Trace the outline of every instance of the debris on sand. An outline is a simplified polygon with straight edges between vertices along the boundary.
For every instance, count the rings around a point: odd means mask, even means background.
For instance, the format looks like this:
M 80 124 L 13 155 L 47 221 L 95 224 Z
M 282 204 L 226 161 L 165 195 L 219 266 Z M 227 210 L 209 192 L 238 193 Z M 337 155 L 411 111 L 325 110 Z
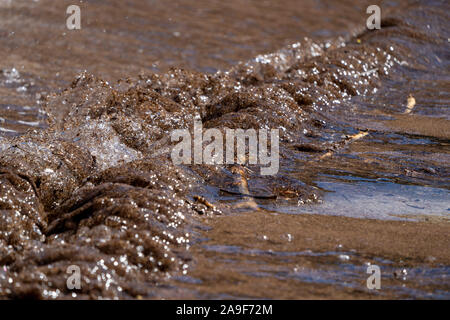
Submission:
M 414 97 L 413 97 L 411 93 L 407 99 L 407 105 L 406 109 L 404 113 L 407 114 L 411 113 L 411 112 L 413 109 L 416 103 L 416 101 Z

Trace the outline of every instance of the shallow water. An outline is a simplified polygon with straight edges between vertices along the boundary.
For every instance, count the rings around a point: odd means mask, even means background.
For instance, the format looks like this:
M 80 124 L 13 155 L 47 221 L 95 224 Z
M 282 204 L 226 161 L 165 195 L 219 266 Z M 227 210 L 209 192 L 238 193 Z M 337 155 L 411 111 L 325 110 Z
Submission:
M 366 2 L 320 0 L 299 2 L 253 1 L 140 1 L 86 2 L 82 4 L 82 30 L 69 32 L 64 25 L 64 2 L 34 1 L 0 1 L 0 266 L 0 297 L 9 298 L 329 298 L 448 298 L 450 254 L 449 204 L 450 170 L 449 58 L 448 5 L 445 1 L 383 1 L 383 22 L 381 31 L 365 31 Z M 260 176 L 258 166 L 175 166 L 170 162 L 168 137 L 173 129 L 188 128 L 200 117 L 205 128 L 280 128 L 280 172 L 274 177 Z M 383 290 L 372 292 L 365 287 L 367 263 L 380 265 L 383 272 Z M 82 289 L 73 293 L 65 287 L 67 266 L 80 265 L 84 281 Z M 413 95 L 417 104 L 406 114 L 408 95 Z M 243 186 L 248 184 L 248 194 L 242 194 Z
M 323 176 L 317 186 L 325 192 L 323 199 L 321 204 L 317 204 L 289 207 L 266 206 L 267 210 L 276 210 L 287 213 L 316 213 L 332 215 L 339 215 L 358 218 L 383 219 L 413 219 L 417 216 L 424 218 L 428 215 L 430 216 L 449 217 L 450 212 L 449 201 L 449 191 L 445 189 L 414 185 L 404 185 L 383 181 L 383 179 L 375 180 L 350 177 Z

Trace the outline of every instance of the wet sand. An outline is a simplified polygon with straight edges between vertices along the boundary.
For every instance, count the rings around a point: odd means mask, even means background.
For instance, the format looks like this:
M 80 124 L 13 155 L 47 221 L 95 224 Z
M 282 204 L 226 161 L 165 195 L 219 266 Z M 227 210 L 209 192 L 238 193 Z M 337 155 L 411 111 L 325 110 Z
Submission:
M 395 119 L 384 122 L 385 125 L 395 130 L 413 135 L 418 135 L 432 137 L 448 141 L 450 140 L 450 120 L 443 118 L 434 118 L 426 117 L 418 115 L 397 115 Z

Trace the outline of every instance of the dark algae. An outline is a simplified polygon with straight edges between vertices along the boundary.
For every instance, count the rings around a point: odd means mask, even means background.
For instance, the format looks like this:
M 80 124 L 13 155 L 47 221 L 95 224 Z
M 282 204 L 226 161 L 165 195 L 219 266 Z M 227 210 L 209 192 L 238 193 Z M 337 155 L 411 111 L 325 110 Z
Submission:
M 244 37 L 245 26 L 230 24 L 229 35 L 215 17 L 221 16 L 207 3 L 185 4 L 186 13 L 199 7 L 200 22 L 182 17 L 180 6 L 173 13 L 179 25 L 167 27 L 158 19 L 151 35 L 160 46 L 151 47 L 145 40 L 143 16 L 144 4 L 134 4 L 125 27 L 116 33 L 120 54 L 114 51 L 114 41 L 101 34 L 101 24 L 91 19 L 75 38 L 92 28 L 104 40 L 106 56 L 92 54 L 102 47 L 91 38 L 77 47 L 65 44 L 72 52 L 56 49 L 55 65 L 44 71 L 50 48 L 44 34 L 34 37 L 31 31 L 19 31 L 29 40 L 36 39 L 35 55 L 23 62 L 24 68 L 7 68 L 22 61 L 13 47 L 29 52 L 33 46 L 18 43 L 7 30 L 16 23 L 7 19 L 0 26 L 0 45 L 6 48 L 0 81 L 0 157 L 0 299 L 72 299 L 239 298 L 363 298 L 372 297 L 449 298 L 449 251 L 448 196 L 450 169 L 449 59 L 450 55 L 449 6 L 445 1 L 386 1 L 381 30 L 365 30 L 365 6 L 345 1 L 318 1 L 320 8 L 306 0 L 307 13 L 324 12 L 342 4 L 342 12 L 314 23 L 290 0 L 285 8 L 257 2 L 251 9 L 237 9 L 238 0 L 222 9 L 247 19 L 249 35 Z M 280 129 L 280 171 L 274 176 L 260 175 L 260 164 L 208 165 L 174 165 L 171 158 L 173 129 L 193 129 L 194 121 L 201 121 L 204 129 Z M 301 212 L 305 207 L 313 209 L 327 201 L 328 191 L 320 182 L 348 183 L 347 178 L 440 190 L 444 193 L 444 215 L 441 207 L 427 216 L 375 220 L 352 214 L 312 215 Z M 383 265 L 388 274 L 384 291 L 374 294 L 366 290 L 364 265 L 369 262 Z M 71 290 L 66 286 L 68 266 L 79 266 L 82 277 L 81 289 Z M 0 7 L 1 17 L 9 10 L 30 20 L 36 12 L 20 3 L 12 8 Z M 175 1 L 165 7 L 157 1 L 153 9 L 166 18 Z M 395 276 L 404 266 L 415 276 L 403 281 Z M 147 51 L 153 64 L 150 69 L 142 52 L 130 52 L 132 45 Z M 56 9 L 39 9 L 54 24 Z M 104 7 L 104 16 L 117 14 L 123 4 L 116 8 Z M 264 34 L 264 21 L 278 32 Z M 63 64 L 72 54 L 74 69 Z M 215 36 L 208 31 L 208 26 L 222 30 Z M 83 54 L 91 68 L 83 72 Z M 172 36 L 165 39 L 161 31 L 169 28 Z M 417 203 L 408 205 L 415 210 L 426 208 Z M 106 20 L 104 28 L 119 28 Z M 290 31 L 297 22 L 304 30 Z M 300 23 L 290 15 L 306 18 Z M 92 11 L 103 9 L 93 4 Z

